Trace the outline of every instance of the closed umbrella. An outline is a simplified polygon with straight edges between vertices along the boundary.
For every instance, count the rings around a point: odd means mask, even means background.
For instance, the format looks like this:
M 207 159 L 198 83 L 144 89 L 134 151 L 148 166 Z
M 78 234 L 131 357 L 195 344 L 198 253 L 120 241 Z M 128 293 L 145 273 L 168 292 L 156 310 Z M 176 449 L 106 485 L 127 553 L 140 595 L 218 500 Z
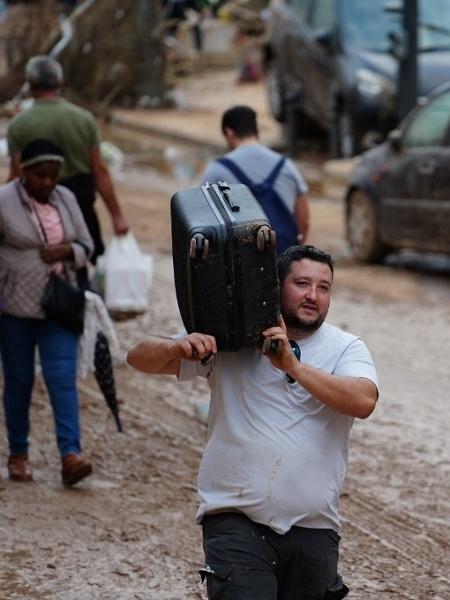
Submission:
M 123 431 L 120 419 L 113 371 L 112 360 L 108 340 L 102 332 L 98 332 L 96 340 L 94 358 L 94 374 L 100 389 L 111 412 L 115 420 L 119 432 Z

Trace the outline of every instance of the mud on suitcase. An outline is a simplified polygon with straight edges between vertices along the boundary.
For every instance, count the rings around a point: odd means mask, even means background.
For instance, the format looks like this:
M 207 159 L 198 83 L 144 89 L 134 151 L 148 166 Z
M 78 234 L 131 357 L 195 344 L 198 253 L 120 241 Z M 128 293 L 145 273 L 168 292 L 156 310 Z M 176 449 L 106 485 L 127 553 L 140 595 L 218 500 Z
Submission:
M 246 185 L 238 184 L 229 185 L 220 183 L 176 192 L 171 201 L 172 243 L 175 282 L 178 305 L 185 328 L 189 333 L 195 331 L 215 336 L 220 351 L 236 351 L 247 346 L 254 346 L 261 342 L 261 331 L 278 323 L 279 307 L 279 285 L 276 266 L 275 233 L 263 210 Z

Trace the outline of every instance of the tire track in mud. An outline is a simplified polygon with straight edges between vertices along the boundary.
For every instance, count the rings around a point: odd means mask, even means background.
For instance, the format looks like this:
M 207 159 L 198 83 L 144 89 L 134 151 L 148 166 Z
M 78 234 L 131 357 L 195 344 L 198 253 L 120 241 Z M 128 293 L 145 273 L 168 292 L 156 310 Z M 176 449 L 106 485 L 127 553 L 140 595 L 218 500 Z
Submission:
M 380 581 L 380 567 L 382 563 L 380 557 L 391 555 L 391 570 L 396 573 L 395 581 L 390 580 L 391 573 L 387 567 L 383 578 L 388 586 L 384 591 L 395 597 L 422 600 L 448 600 L 450 596 L 450 584 L 449 569 L 450 543 L 442 534 L 441 530 L 436 524 L 430 525 L 428 518 L 413 517 L 393 510 L 356 489 L 357 482 L 349 480 L 342 501 L 342 520 L 344 527 L 350 531 L 352 536 L 364 540 L 364 546 L 370 548 L 370 556 L 378 558 L 365 565 L 371 573 L 375 573 L 374 579 Z M 399 584 L 398 571 L 403 573 L 401 579 L 409 580 L 409 586 L 414 588 L 410 593 L 405 587 L 399 592 L 398 588 Z M 394 596 L 394 591 L 400 594 Z
M 133 421 L 133 427 L 148 428 L 152 431 L 163 433 L 178 442 L 188 443 L 191 448 L 201 451 L 206 433 L 205 425 L 199 422 L 195 417 L 194 404 L 204 393 L 204 382 L 194 380 L 180 384 L 175 379 L 171 380 L 166 376 L 152 376 L 131 372 L 129 367 L 121 366 L 115 368 L 116 389 L 120 413 L 131 417 Z M 92 378 L 78 383 L 78 390 L 96 402 L 87 402 L 93 408 L 104 404 L 103 398 L 94 379 Z
M 200 454 L 202 449 L 198 436 L 200 428 L 186 431 L 186 427 L 181 427 L 186 424 L 186 415 L 182 421 L 176 413 L 177 409 L 170 409 L 170 405 L 158 406 L 158 399 L 152 398 L 152 404 L 144 409 L 140 406 L 134 406 L 127 392 L 140 391 L 132 383 L 125 384 L 121 382 L 118 387 L 122 397 L 125 396 L 127 399 L 126 404 L 121 404 L 119 409 L 121 414 L 129 415 L 132 419 L 133 423 L 133 427 L 144 428 L 151 434 L 159 434 L 165 437 L 170 438 L 172 446 L 188 445 L 194 451 Z M 78 384 L 78 388 L 83 394 L 100 402 L 103 400 L 100 392 L 89 384 Z M 167 412 L 170 412 L 172 418 L 167 419 Z
M 434 527 L 430 527 L 425 519 L 420 521 L 418 517 L 414 519 L 403 513 L 390 511 L 381 503 L 377 502 L 350 486 L 347 491 L 348 497 L 345 503 L 345 509 L 343 521 L 365 530 L 365 534 L 379 539 L 384 545 L 389 546 L 405 558 L 421 566 L 425 565 L 427 560 L 436 561 L 436 551 L 445 554 L 450 552 L 450 543 L 436 531 Z M 450 579 L 446 571 L 446 578 L 450 586 Z M 408 552 L 404 551 L 407 544 Z

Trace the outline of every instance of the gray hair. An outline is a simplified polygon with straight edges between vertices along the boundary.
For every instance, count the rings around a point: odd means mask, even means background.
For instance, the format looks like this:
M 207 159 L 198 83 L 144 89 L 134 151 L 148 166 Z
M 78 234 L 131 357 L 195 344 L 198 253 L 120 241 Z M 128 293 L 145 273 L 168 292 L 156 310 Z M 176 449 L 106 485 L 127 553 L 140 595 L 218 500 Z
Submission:
M 63 81 L 63 71 L 61 65 L 54 59 L 49 56 L 41 55 L 31 57 L 28 61 L 25 68 L 25 76 L 27 81 L 32 89 L 43 90 L 54 90 L 60 87 Z

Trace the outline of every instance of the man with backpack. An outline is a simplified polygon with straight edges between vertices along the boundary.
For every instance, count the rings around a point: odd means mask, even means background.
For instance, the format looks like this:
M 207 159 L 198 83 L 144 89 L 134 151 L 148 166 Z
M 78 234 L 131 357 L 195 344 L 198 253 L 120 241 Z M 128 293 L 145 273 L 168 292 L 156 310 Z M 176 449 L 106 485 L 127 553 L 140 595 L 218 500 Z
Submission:
M 292 245 L 305 243 L 309 227 L 309 208 L 306 193 L 308 189 L 304 179 L 291 161 L 260 143 L 258 136 L 257 115 L 250 106 L 234 106 L 223 113 L 222 120 L 222 131 L 230 151 L 224 156 L 209 163 L 202 177 L 202 183 L 225 181 L 229 183 L 243 183 L 249 187 L 264 209 L 276 232 L 277 238 L 277 254 Z

